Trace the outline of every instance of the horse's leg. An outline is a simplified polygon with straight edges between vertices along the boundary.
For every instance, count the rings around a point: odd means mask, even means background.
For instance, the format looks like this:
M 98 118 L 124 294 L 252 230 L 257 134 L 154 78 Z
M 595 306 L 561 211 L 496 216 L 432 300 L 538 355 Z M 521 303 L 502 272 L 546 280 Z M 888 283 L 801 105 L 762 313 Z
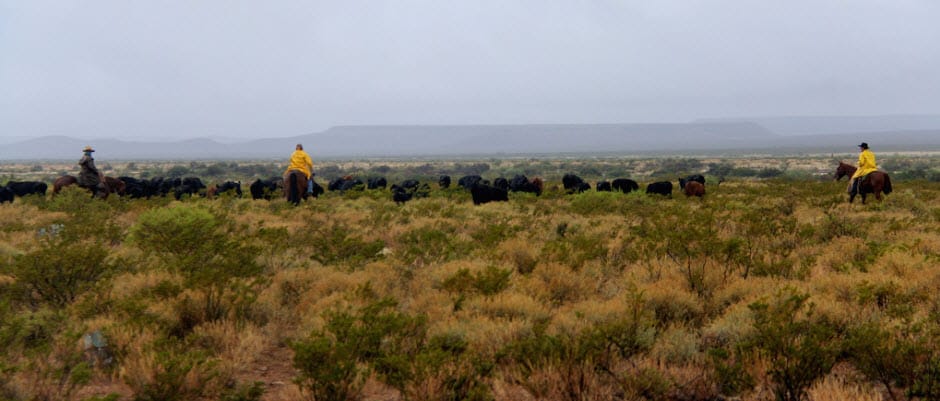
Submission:
M 296 206 L 299 205 L 299 195 L 298 197 L 299 188 L 297 174 L 293 173 L 289 175 L 289 193 L 288 197 L 289 202 Z

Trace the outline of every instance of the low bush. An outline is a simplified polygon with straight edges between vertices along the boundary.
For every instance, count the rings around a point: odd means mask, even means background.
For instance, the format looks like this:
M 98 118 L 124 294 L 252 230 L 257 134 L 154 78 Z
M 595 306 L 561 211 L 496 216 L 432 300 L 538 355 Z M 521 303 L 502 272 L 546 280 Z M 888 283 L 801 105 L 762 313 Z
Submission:
M 754 314 L 754 332 L 752 338 L 746 341 L 744 347 L 753 350 L 761 357 L 767 358 L 770 363 L 770 376 L 773 381 L 776 398 L 783 401 L 800 401 L 805 399 L 807 389 L 820 378 L 829 373 L 841 351 L 841 343 L 836 331 L 824 321 L 812 320 L 812 304 L 806 303 L 810 296 L 785 289 L 771 302 L 756 302 L 749 305 Z
M 235 284 L 237 280 L 250 279 L 262 271 L 255 259 L 257 252 L 253 246 L 240 240 L 241 233 L 233 232 L 237 227 L 225 223 L 225 219 L 197 206 L 180 205 L 172 208 L 150 210 L 142 214 L 130 231 L 130 239 L 147 253 L 160 259 L 160 266 L 183 276 L 187 287 L 203 294 L 203 316 L 209 320 L 221 319 L 230 311 L 232 306 L 224 304 L 234 288 L 246 288 Z M 248 280 L 259 284 L 258 280 Z
M 16 256 L 12 267 L 8 273 L 16 279 L 15 284 L 25 290 L 20 292 L 28 298 L 24 301 L 34 304 L 47 304 L 57 307 L 64 307 L 70 304 L 79 296 L 90 289 L 101 280 L 110 277 L 115 271 L 114 266 L 107 262 L 108 250 L 99 243 L 71 241 L 58 237 L 41 239 L 39 248 L 25 254 Z
M 360 267 L 364 264 L 380 257 L 380 251 L 386 246 L 382 240 L 366 240 L 350 227 L 340 222 L 332 221 L 327 222 L 319 221 L 309 225 L 303 240 L 314 245 L 315 252 L 310 255 L 311 259 L 315 260 L 324 265 L 339 265 L 353 268 Z
M 457 227 L 442 223 L 414 228 L 403 233 L 397 238 L 398 246 L 395 251 L 397 256 L 407 263 L 414 265 L 421 265 L 446 261 L 459 256 L 461 252 L 469 246 L 457 237 Z
M 426 322 L 424 317 L 408 315 L 394 310 L 398 305 L 394 300 L 386 298 L 369 303 L 356 311 L 344 310 L 335 310 L 325 315 L 326 323 L 323 329 L 312 332 L 307 338 L 296 341 L 292 345 L 294 352 L 294 366 L 300 372 L 295 381 L 316 400 L 349 400 L 358 395 L 366 379 L 373 371 L 385 382 L 396 388 L 403 389 L 414 380 L 415 374 L 410 365 L 426 338 Z
M 472 273 L 466 268 L 460 269 L 452 276 L 446 279 L 442 283 L 442 288 L 450 292 L 461 295 L 466 295 L 477 293 L 488 296 L 494 295 L 505 289 L 509 284 L 509 279 L 512 272 L 489 264 L 484 270 Z

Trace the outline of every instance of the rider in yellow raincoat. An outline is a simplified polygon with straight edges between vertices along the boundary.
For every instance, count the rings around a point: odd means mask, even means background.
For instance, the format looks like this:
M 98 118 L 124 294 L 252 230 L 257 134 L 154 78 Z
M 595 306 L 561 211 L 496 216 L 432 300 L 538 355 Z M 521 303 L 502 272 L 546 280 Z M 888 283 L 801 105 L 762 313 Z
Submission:
M 860 151 L 858 164 L 858 168 L 851 178 L 853 181 L 851 193 L 856 194 L 858 190 L 858 185 L 862 179 L 869 174 L 877 170 L 875 155 L 873 153 L 869 148 L 867 143 L 864 142 L 859 145 Z
M 289 165 L 285 171 L 285 175 L 289 173 L 292 170 L 297 170 L 303 172 L 307 179 L 307 193 L 313 193 L 313 181 L 312 177 L 313 173 L 313 167 L 312 160 L 308 154 L 303 149 L 302 144 L 297 144 L 295 150 L 290 157 Z

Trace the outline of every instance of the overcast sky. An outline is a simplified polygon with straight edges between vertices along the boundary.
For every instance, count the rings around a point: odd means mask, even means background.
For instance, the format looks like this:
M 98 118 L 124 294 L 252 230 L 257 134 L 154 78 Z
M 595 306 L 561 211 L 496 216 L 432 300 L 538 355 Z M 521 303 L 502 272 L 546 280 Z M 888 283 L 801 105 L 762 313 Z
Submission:
M 0 0 L 0 140 L 56 135 L 90 138 L 174 139 L 192 137 L 263 138 L 307 134 L 338 125 L 683 122 L 699 118 L 800 115 L 938 114 L 940 103 L 940 0 L 646 0 L 642 1 L 456 0 L 233 1 L 229 0 L 132 1 L 122 0 Z

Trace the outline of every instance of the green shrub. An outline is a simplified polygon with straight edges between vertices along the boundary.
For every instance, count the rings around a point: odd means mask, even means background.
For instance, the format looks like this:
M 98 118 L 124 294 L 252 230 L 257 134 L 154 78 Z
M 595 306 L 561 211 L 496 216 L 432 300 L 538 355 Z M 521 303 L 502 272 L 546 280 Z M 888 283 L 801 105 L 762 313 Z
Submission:
M 656 369 L 648 368 L 641 368 L 636 371 L 625 374 L 620 378 L 621 384 L 628 393 L 637 397 L 637 399 L 652 400 L 662 400 L 669 399 L 667 396 L 669 391 L 674 385 L 671 380 L 660 371 Z
M 220 401 L 260 401 L 265 391 L 265 383 L 263 382 L 257 381 L 249 384 L 242 384 L 231 389 L 222 394 Z
M 56 307 L 63 307 L 70 304 L 79 296 L 93 287 L 97 282 L 110 276 L 116 269 L 106 261 L 108 250 L 100 244 L 93 242 L 72 242 L 59 238 L 42 238 L 38 249 L 15 257 L 13 265 L 9 273 L 16 278 L 16 285 L 24 287 L 29 302 L 49 304 Z
M 908 392 L 909 397 L 918 397 L 925 400 L 935 400 L 940 399 L 940 356 L 935 353 L 920 357 L 921 362 L 916 365 L 914 382 Z
M 857 237 L 864 238 L 864 224 L 846 214 L 828 210 L 823 212 L 825 213 L 825 217 L 820 226 L 816 231 L 820 241 L 827 242 L 837 237 L 845 236 L 848 237 Z
M 125 381 L 134 391 L 134 401 L 183 401 L 197 399 L 206 395 L 206 382 L 218 374 L 212 361 L 207 360 L 207 355 L 197 350 L 189 350 L 182 348 L 178 345 L 160 345 L 158 349 L 154 351 L 154 363 L 152 375 L 145 375 L 130 377 L 125 377 Z
M 709 211 L 694 211 L 686 209 L 679 209 L 666 216 L 647 217 L 638 225 L 631 228 L 641 253 L 650 259 L 668 260 L 674 264 L 682 274 L 690 290 L 702 296 L 709 296 L 715 289 L 705 281 L 707 269 L 714 268 L 717 262 L 725 258 L 723 243 L 718 232 L 718 225 L 715 214 Z
M 603 192 L 590 191 L 571 196 L 568 209 L 573 213 L 585 216 L 607 215 L 613 213 L 617 213 L 625 210 L 624 194 L 616 192 Z
M 754 387 L 755 383 L 754 379 L 744 366 L 742 357 L 723 348 L 712 348 L 708 350 L 709 361 L 712 367 L 720 393 L 724 395 L 736 396 Z
M 755 333 L 745 346 L 769 359 L 771 366 L 769 372 L 773 381 L 777 400 L 784 401 L 800 401 L 805 399 L 806 390 L 818 379 L 829 373 L 841 350 L 841 346 L 835 330 L 828 323 L 811 320 L 813 306 L 807 303 L 808 295 L 785 291 L 772 303 L 756 302 L 748 306 L 755 316 L 754 327 Z
M 807 236 L 795 218 L 791 216 L 794 206 L 790 200 L 776 205 L 767 207 L 763 206 L 748 208 L 735 220 L 739 227 L 735 236 L 724 242 L 720 253 L 726 264 L 737 269 L 742 277 L 746 278 L 752 274 L 758 276 L 773 276 L 791 278 L 801 273 L 796 269 L 797 261 L 793 254 L 799 246 L 803 244 Z
M 313 244 L 316 251 L 310 257 L 324 265 L 339 265 L 355 267 L 376 259 L 380 256 L 380 251 L 386 246 L 382 240 L 367 240 L 356 234 L 353 229 L 340 222 L 330 221 L 332 222 L 319 222 L 308 227 L 309 237 L 305 240 Z
M 418 227 L 405 232 L 398 237 L 399 246 L 396 250 L 396 255 L 411 264 L 420 265 L 430 263 L 447 261 L 457 256 L 462 249 L 467 246 L 458 239 L 456 227 L 443 224 L 436 224 L 430 226 Z
M 40 209 L 50 211 L 65 212 L 66 218 L 57 219 L 54 225 L 58 225 L 62 228 L 57 234 L 71 241 L 78 240 L 95 240 L 114 245 L 119 243 L 123 236 L 123 228 L 114 218 L 116 214 L 127 209 L 127 204 L 116 197 L 110 197 L 106 200 L 90 198 L 89 191 L 74 187 L 68 187 L 58 195 L 47 200 L 43 199 L 38 205 Z
M 477 246 L 483 249 L 490 249 L 506 239 L 510 238 L 520 230 L 520 227 L 514 226 L 507 222 L 496 222 L 488 221 L 477 230 L 470 232 L 471 238 L 476 242 Z
M 71 399 L 78 389 L 88 384 L 91 380 L 93 371 L 83 354 L 70 345 L 77 341 L 77 336 L 67 333 L 56 339 L 57 344 L 38 357 L 25 364 L 22 368 L 22 376 L 30 382 L 29 392 L 33 393 L 26 399 L 45 400 L 66 400 Z
M 60 310 L 42 308 L 37 310 L 17 313 L 9 309 L 0 315 L 0 341 L 7 351 L 22 350 L 29 354 L 40 354 L 48 350 L 51 346 L 56 334 L 60 332 L 66 323 L 66 315 Z
M 608 252 L 607 244 L 609 233 L 593 233 L 585 232 L 577 228 L 573 228 L 566 225 L 558 225 L 559 236 L 551 241 L 546 242 L 541 251 L 541 260 L 552 260 L 566 265 L 574 270 L 580 270 L 588 262 L 595 261 L 601 264 L 607 264 Z
M 630 290 L 627 296 L 627 302 L 630 307 L 624 315 L 610 321 L 602 322 L 586 328 L 577 333 L 548 334 L 548 322 L 537 322 L 531 332 L 507 344 L 500 352 L 500 357 L 504 362 L 514 366 L 522 378 L 528 378 L 533 372 L 547 368 L 561 373 L 563 382 L 567 394 L 583 394 L 589 384 L 584 381 L 585 376 L 591 371 L 612 372 L 613 364 L 616 360 L 626 360 L 649 351 L 654 343 L 656 332 L 653 315 L 646 308 L 642 293 Z
M 494 399 L 489 387 L 485 381 L 492 373 L 495 367 L 490 358 L 474 355 L 469 350 L 470 346 L 464 337 L 453 332 L 431 337 L 423 347 L 413 362 L 414 376 L 414 385 L 402 392 L 414 399 L 463 400 L 486 401 Z
M 15 367 L 5 365 L 1 359 L 0 362 L 0 400 L 15 400 L 20 399 L 17 389 L 13 386 L 13 374 L 16 370 Z
M 922 346 L 911 340 L 920 328 L 916 325 L 903 328 L 900 333 L 883 327 L 877 322 L 867 322 L 852 328 L 847 334 L 845 342 L 845 348 L 848 359 L 854 367 L 871 380 L 883 385 L 888 392 L 891 399 L 897 399 L 894 390 L 898 387 L 905 388 L 909 387 L 914 383 L 917 364 L 912 362 L 917 361 L 921 355 L 927 354 Z
M 189 272 L 200 268 L 206 258 L 211 258 L 219 243 L 224 242 L 224 235 L 221 231 L 222 225 L 214 215 L 206 209 L 182 205 L 168 208 L 152 209 L 140 215 L 137 222 L 130 230 L 130 239 L 145 251 L 172 258 L 179 269 Z
M 236 280 L 252 278 L 261 272 L 261 267 L 255 262 L 256 249 L 241 240 L 241 233 L 233 231 L 237 228 L 230 224 L 223 224 L 224 216 L 219 217 L 204 209 L 188 205 L 162 209 L 150 210 L 142 214 L 130 231 L 131 240 L 149 254 L 160 258 L 167 269 L 182 274 L 188 287 L 204 294 L 204 305 L 203 316 L 210 320 L 221 319 L 228 311 L 230 305 L 222 304 L 226 297 L 232 295 L 232 288 L 245 288 L 235 284 Z M 235 293 L 237 298 L 245 293 Z
M 310 334 L 308 338 L 294 342 L 292 346 L 295 353 L 294 366 L 300 373 L 294 380 L 316 400 L 348 400 L 358 395 L 365 380 L 373 370 L 382 380 L 395 388 L 403 388 L 415 378 L 411 364 L 426 336 L 426 320 L 424 316 L 415 317 L 392 310 L 398 305 L 394 300 L 386 298 L 368 304 L 357 311 L 340 310 L 327 313 L 325 327 Z
M 509 279 L 513 271 L 507 269 L 501 269 L 495 266 L 489 265 L 484 270 L 471 274 L 469 269 L 460 269 L 452 276 L 444 280 L 441 285 L 443 289 L 461 295 L 468 295 L 472 293 L 477 293 L 488 296 L 494 295 L 502 291 L 509 286 Z

